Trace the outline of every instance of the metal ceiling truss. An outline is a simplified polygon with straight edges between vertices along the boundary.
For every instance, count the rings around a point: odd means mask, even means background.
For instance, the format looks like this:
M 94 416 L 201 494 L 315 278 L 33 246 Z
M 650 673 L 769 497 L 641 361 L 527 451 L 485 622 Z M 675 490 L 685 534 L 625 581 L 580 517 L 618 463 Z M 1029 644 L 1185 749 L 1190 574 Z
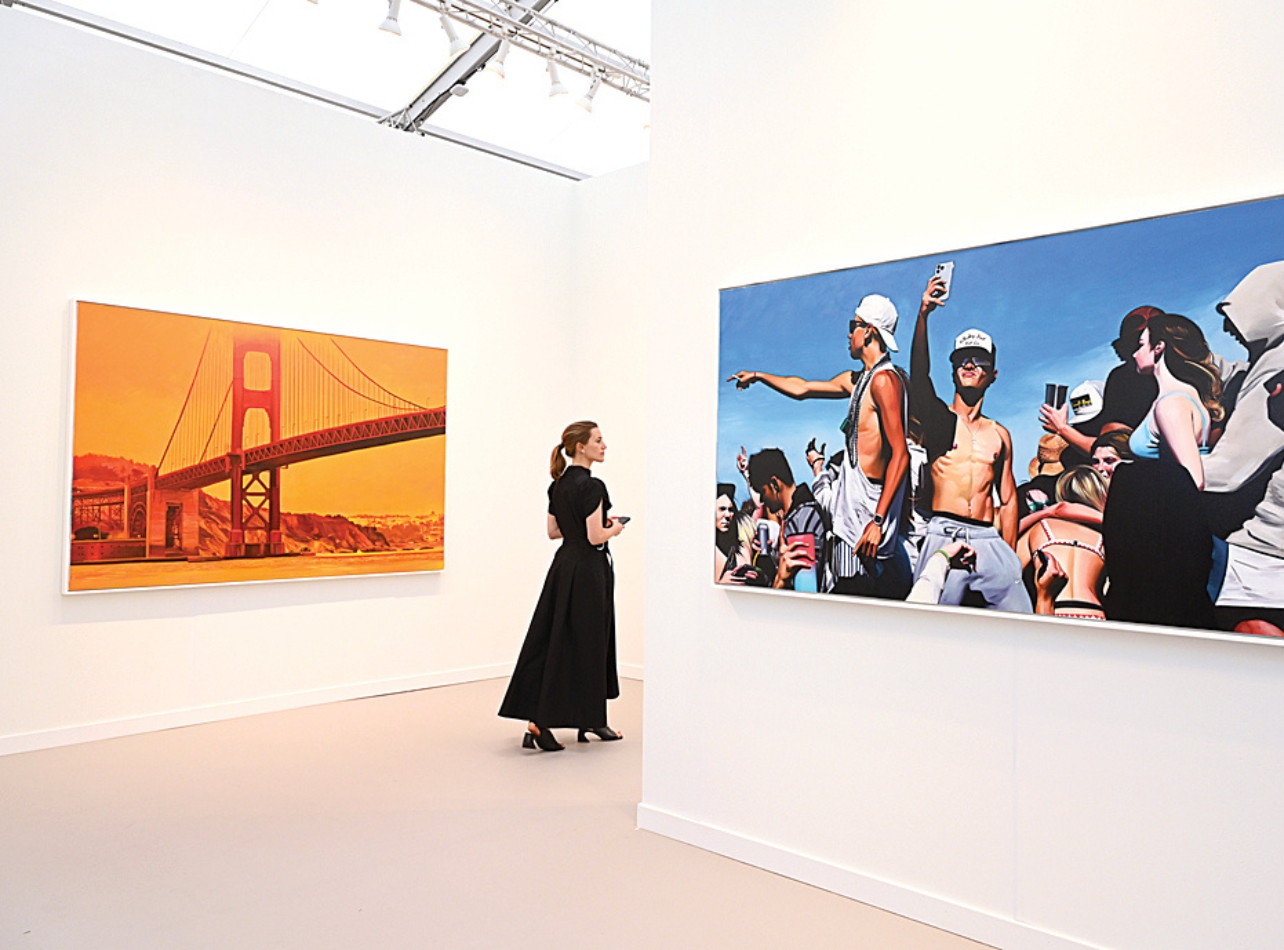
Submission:
M 406 108 L 383 119 L 384 123 L 404 130 L 415 130 L 448 99 L 454 89 L 482 68 L 498 49 L 501 41 L 596 80 L 619 91 L 644 101 L 649 101 L 650 83 L 649 63 L 592 39 L 548 17 L 542 11 L 554 0 L 411 0 L 417 4 L 480 32 L 482 36 L 454 61 Z

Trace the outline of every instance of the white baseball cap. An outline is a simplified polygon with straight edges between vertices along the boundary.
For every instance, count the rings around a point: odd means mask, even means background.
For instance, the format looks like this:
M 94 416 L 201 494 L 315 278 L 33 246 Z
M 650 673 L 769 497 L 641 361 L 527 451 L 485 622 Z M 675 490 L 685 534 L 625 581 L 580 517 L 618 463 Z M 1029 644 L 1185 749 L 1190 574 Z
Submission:
M 1104 384 L 1100 381 L 1088 380 L 1075 387 L 1068 395 L 1068 405 L 1073 415 L 1071 421 L 1074 424 L 1086 422 L 1096 417 L 1101 411 L 1104 405 Z
M 855 315 L 869 325 L 877 329 L 888 351 L 899 351 L 894 336 L 898 321 L 898 313 L 892 301 L 883 295 L 869 294 L 862 299 L 855 311 Z
M 993 357 L 996 351 L 991 336 L 979 329 L 973 328 L 964 331 L 955 338 L 954 352 L 966 349 L 978 349 L 987 352 Z

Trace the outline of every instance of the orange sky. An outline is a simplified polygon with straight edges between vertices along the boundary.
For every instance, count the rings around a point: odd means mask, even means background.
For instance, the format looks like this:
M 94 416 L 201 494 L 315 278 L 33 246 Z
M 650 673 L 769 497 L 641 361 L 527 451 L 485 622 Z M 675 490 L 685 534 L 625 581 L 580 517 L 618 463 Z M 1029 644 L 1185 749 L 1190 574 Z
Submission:
M 120 456 L 145 464 L 156 465 L 174 426 L 211 325 L 228 326 L 224 321 L 80 302 L 77 306 L 77 341 L 75 382 L 74 453 Z M 423 514 L 443 511 L 445 439 L 438 437 L 361 450 L 301 463 L 282 471 L 282 502 L 285 512 L 332 514 Z M 446 405 L 446 350 L 335 336 L 356 363 L 382 385 L 415 403 L 429 407 Z M 314 350 L 327 340 L 323 335 L 284 330 L 283 335 L 296 335 Z M 205 490 L 226 499 L 227 482 Z

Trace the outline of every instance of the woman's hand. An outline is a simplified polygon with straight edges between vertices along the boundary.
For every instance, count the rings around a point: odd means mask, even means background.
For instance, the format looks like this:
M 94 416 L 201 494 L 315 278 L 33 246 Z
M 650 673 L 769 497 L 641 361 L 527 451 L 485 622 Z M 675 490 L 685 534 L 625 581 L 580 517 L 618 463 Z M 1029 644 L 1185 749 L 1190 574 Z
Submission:
M 1037 593 L 1035 608 L 1035 614 L 1050 615 L 1055 612 L 1055 598 L 1065 587 L 1069 580 L 1067 574 L 1055 557 L 1045 551 L 1039 550 L 1035 556 L 1035 585 Z
M 739 371 L 729 377 L 727 381 L 735 381 L 736 385 L 739 390 L 745 390 L 751 385 L 759 379 L 759 373 L 751 371 Z

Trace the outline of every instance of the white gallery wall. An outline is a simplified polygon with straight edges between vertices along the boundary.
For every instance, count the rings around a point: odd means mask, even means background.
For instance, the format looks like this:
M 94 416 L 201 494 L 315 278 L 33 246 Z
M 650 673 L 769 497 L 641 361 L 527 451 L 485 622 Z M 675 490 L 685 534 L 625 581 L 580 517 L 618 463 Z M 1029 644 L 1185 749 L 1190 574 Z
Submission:
M 614 506 L 611 513 L 632 518 L 623 535 L 611 543 L 615 565 L 619 661 L 621 674 L 641 678 L 643 662 L 643 630 L 645 577 L 647 440 L 646 435 L 646 359 L 650 266 L 647 209 L 648 166 L 644 164 L 577 183 L 573 189 L 570 321 L 565 376 L 557 382 L 566 392 L 567 417 L 592 419 L 600 424 L 607 444 L 606 462 L 595 470 L 607 484 Z
M 0 488 L 6 539 L 0 548 L 0 753 L 332 699 L 509 673 L 554 547 L 544 536 L 548 455 L 564 423 L 599 407 L 593 393 L 573 386 L 578 299 L 600 297 L 614 266 L 612 244 L 596 250 L 602 268 L 581 273 L 576 266 L 580 228 L 593 237 L 621 209 L 642 220 L 646 173 L 632 172 L 581 184 L 454 145 L 395 132 L 370 121 L 23 11 L 0 6 L 0 406 Z M 70 303 L 74 298 L 449 348 L 447 569 L 445 573 L 68 596 L 60 595 L 67 468 Z M 643 397 L 622 390 L 605 400 L 618 452 L 603 475 L 641 511 Z M 621 538 L 621 671 L 641 675 L 642 544 Z M 596 340 L 615 347 L 615 334 L 602 329 Z
M 1284 648 L 1168 635 L 1155 632 L 734 592 L 710 584 L 717 395 L 718 289 L 1283 193 L 1284 125 L 1275 120 L 1284 97 L 1284 6 L 1261 2 L 953 2 L 828 0 L 792 7 L 768 0 L 654 0 L 654 102 L 649 194 L 654 259 L 648 376 L 647 735 L 641 825 L 1001 946 L 1189 950 L 1279 947 L 1284 915 L 1276 885 L 1284 852 Z M 835 373 L 847 366 L 843 340 L 835 340 Z

